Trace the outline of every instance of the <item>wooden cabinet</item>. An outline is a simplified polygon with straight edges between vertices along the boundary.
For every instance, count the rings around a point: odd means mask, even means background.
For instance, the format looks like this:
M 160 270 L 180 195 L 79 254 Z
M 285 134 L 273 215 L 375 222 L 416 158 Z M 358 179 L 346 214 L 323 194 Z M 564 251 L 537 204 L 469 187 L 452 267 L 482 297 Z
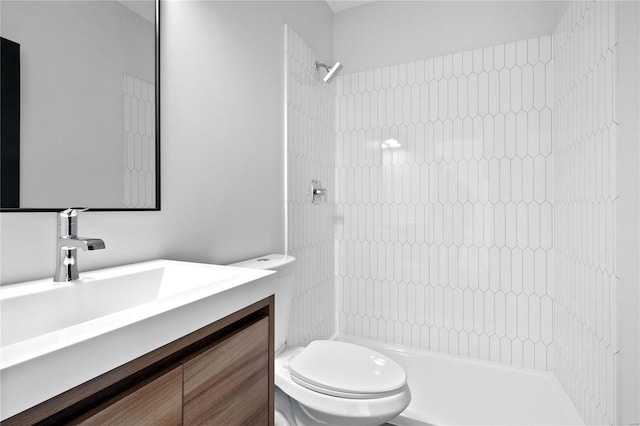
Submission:
M 269 401 L 265 390 L 269 387 L 268 378 L 268 323 L 266 317 L 236 334 L 184 364 L 184 426 L 205 424 L 224 425 L 240 424 L 263 425 L 268 424 L 269 414 Z
M 182 424 L 182 409 L 183 371 L 182 367 L 178 367 L 165 374 L 118 400 L 78 423 L 85 426 L 123 425 L 176 426 Z
M 274 298 L 272 296 L 250 306 L 49 400 L 3 421 L 1 426 L 39 424 L 68 424 L 88 426 L 99 425 L 147 425 L 151 426 L 198 425 L 274 425 L 274 375 L 273 318 Z

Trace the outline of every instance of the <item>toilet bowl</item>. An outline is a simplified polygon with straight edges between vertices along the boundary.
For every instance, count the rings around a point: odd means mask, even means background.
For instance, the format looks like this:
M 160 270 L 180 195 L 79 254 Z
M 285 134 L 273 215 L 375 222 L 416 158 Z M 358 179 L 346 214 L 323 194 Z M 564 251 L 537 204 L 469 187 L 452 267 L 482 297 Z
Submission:
M 298 424 L 305 425 L 329 424 L 334 425 L 379 425 L 395 417 L 407 407 L 411 398 L 404 371 L 399 365 L 388 358 L 376 352 L 360 346 L 344 342 L 319 340 L 311 342 L 307 347 L 288 347 L 275 358 L 275 385 L 290 397 L 292 406 L 298 406 L 300 410 L 297 417 Z
M 346 342 L 323 340 L 314 341 L 305 347 L 288 347 L 286 343 L 293 279 L 293 257 L 284 255 L 269 255 L 233 264 L 229 266 L 277 270 L 275 301 L 275 349 L 276 421 L 285 426 L 346 425 L 380 425 L 397 416 L 409 405 L 411 395 L 404 369 L 388 357 L 367 348 Z

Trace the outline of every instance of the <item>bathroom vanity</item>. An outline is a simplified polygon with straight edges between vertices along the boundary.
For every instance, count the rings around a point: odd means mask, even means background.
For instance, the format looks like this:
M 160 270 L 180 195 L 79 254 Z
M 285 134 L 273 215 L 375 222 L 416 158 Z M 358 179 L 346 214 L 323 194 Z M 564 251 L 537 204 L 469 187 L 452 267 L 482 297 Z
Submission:
M 135 300 L 137 291 L 152 293 L 153 300 L 143 300 L 123 309 L 60 328 L 36 331 L 34 337 L 19 329 L 27 338 L 15 341 L 17 332 L 6 327 L 6 339 L 2 343 L 2 425 L 47 424 L 71 424 L 100 425 L 105 423 L 124 424 L 185 425 L 206 423 L 215 424 L 273 424 L 273 356 L 274 302 L 271 272 L 169 261 L 156 261 L 132 266 L 124 274 Z M 80 282 L 69 285 L 66 299 L 82 286 L 97 293 L 101 284 L 117 292 L 120 281 L 110 281 L 114 269 L 85 274 Z M 12 314 L 14 299 L 41 294 L 33 289 L 48 284 L 37 282 L 19 285 L 31 287 L 22 296 L 16 296 L 17 289 L 0 289 L 0 307 L 7 306 L 8 312 L 3 311 L 3 324 Z M 191 287 L 178 284 L 189 272 L 196 272 L 190 276 L 192 283 L 201 277 L 201 284 Z M 143 289 L 147 281 L 158 282 L 163 280 L 162 284 Z M 136 283 L 131 277 L 141 274 L 146 278 Z M 53 295 L 64 288 L 48 289 Z M 95 301 L 104 307 L 104 297 Z

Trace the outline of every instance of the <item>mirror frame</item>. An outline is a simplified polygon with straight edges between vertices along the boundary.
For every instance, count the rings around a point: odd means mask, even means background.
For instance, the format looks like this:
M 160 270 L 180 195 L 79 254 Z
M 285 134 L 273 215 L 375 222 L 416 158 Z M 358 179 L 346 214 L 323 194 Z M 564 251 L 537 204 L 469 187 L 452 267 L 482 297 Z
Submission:
M 161 211 L 161 156 L 160 141 L 161 137 L 160 130 L 160 107 L 161 103 L 160 82 L 160 16 L 161 0 L 155 0 L 155 101 L 155 133 L 156 137 L 155 144 L 155 148 L 156 152 L 155 157 L 156 183 L 155 193 L 156 199 L 156 206 L 152 208 L 94 208 L 89 206 L 88 211 Z M 4 208 L 0 207 L 0 213 L 9 212 L 58 212 L 73 206 L 59 206 L 61 207 L 41 208 Z

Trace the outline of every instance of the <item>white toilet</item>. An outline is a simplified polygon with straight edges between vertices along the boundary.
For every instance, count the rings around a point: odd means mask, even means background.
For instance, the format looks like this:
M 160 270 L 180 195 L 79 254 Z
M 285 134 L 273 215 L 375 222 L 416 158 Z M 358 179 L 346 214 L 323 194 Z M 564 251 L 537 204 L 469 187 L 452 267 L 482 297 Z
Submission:
M 286 342 L 294 276 L 293 271 L 294 257 L 283 255 L 268 255 L 237 263 L 229 266 L 275 270 L 277 279 L 275 317 L 275 344 L 276 424 L 296 426 L 325 425 L 380 425 L 394 418 L 408 406 L 411 396 L 404 369 L 388 357 L 367 348 L 346 342 L 322 340 L 314 341 L 305 347 L 287 347 Z

